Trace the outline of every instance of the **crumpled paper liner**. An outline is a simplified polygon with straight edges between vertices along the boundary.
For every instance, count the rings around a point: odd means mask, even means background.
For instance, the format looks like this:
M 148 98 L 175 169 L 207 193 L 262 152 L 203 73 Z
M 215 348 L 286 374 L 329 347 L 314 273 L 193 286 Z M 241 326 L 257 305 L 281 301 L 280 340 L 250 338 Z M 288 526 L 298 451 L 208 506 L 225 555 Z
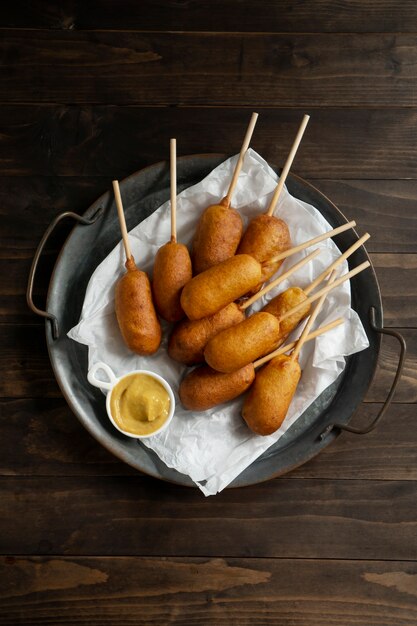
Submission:
M 99 360 L 108 363 L 118 377 L 135 369 L 150 369 L 164 377 L 173 388 L 177 404 L 174 418 L 167 430 L 141 443 L 153 450 L 170 467 L 190 476 L 205 495 L 213 495 L 225 488 L 230 482 L 282 436 L 293 423 L 308 407 L 344 370 L 346 356 L 368 347 L 368 341 L 358 315 L 350 307 L 350 285 L 348 281 L 329 294 L 315 323 L 314 329 L 342 316 L 344 324 L 303 346 L 300 357 L 303 374 L 287 416 L 279 430 L 267 437 L 257 436 L 249 430 L 240 415 L 242 397 L 204 412 L 195 413 L 182 409 L 177 392 L 179 383 L 188 368 L 169 359 L 166 349 L 171 326 L 163 321 L 163 341 L 157 353 L 150 357 L 141 357 L 130 352 L 122 341 L 114 310 L 114 288 L 116 280 L 124 273 L 124 250 L 121 242 L 97 268 L 89 281 L 79 323 L 68 333 L 69 337 L 88 346 L 89 367 Z M 208 205 L 218 203 L 225 195 L 237 159 L 236 155 L 218 166 L 202 181 L 179 194 L 177 201 L 177 240 L 190 246 L 199 217 Z M 246 155 L 233 199 L 233 206 L 239 210 L 245 223 L 266 209 L 276 185 L 277 176 L 260 155 L 250 149 Z M 167 202 L 130 232 L 131 249 L 138 266 L 152 275 L 153 260 L 159 247 L 170 239 L 170 219 L 169 202 Z M 284 188 L 274 214 L 287 221 L 294 246 L 333 228 L 314 207 L 293 197 Z M 328 239 L 314 247 L 321 249 L 321 254 L 250 308 L 251 312 L 258 310 L 270 299 L 292 284 L 305 287 L 334 260 L 339 256 L 340 252 L 332 240 Z M 292 256 L 283 263 L 282 273 L 309 253 L 311 249 Z M 346 273 L 348 269 L 346 260 L 339 270 L 339 274 Z

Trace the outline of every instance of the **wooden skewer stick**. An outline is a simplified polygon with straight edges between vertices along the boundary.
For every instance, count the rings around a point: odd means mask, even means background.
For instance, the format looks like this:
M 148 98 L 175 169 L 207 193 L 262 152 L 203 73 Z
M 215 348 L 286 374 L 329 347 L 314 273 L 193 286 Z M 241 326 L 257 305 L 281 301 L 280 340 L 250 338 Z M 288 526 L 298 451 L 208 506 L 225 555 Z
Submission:
M 243 303 L 240 307 L 241 310 L 245 310 L 261 297 L 268 292 L 273 288 L 288 278 L 299 269 L 309 262 L 311 260 L 320 254 L 320 250 L 316 249 L 311 253 L 300 261 L 289 268 L 289 270 L 278 277 L 253 296 Z
M 296 246 L 280 253 L 267 261 L 269 265 L 269 263 L 274 263 L 280 260 L 284 259 L 324 240 L 331 238 L 356 226 L 356 222 L 354 220 L 334 229 Z
M 308 295 L 326 278 L 331 271 L 335 269 L 346 259 L 350 256 L 370 238 L 370 234 L 366 233 L 354 244 L 339 257 L 320 274 L 309 286 L 304 289 L 304 293 Z
M 304 328 L 302 332 L 290 357 L 292 361 L 298 359 L 298 356 L 315 321 L 318 315 L 327 296 L 327 293 L 324 293 L 319 299 Z M 336 277 L 336 270 L 332 270 L 328 282 L 329 285 L 333 283 Z
M 282 346 L 269 354 L 259 359 L 253 363 L 254 368 L 259 367 L 270 360 L 293 349 L 296 346 L 297 340 L 286 345 Z M 328 325 L 323 326 L 309 334 L 304 341 L 309 341 L 323 334 L 344 323 L 343 318 L 339 318 L 327 324 Z
M 126 258 L 128 261 L 132 256 L 128 236 L 125 219 L 122 201 L 120 191 L 119 184 L 117 180 L 113 180 L 112 182 L 115 198 L 118 214 L 119 221 L 122 235 L 123 242 L 125 250 Z
M 177 179 L 176 156 L 176 139 L 171 137 L 170 142 L 170 193 L 171 215 L 171 243 L 177 243 L 176 226 L 176 209 L 177 187 Z
M 291 149 L 283 169 L 277 186 L 274 193 L 267 211 L 267 215 L 272 216 L 276 207 L 287 177 L 299 146 L 310 117 L 309 115 L 304 115 L 304 116 Z
M 222 204 L 228 207 L 230 206 L 233 193 L 237 184 L 238 179 L 243 163 L 245 155 L 249 147 L 252 136 L 258 117 L 258 113 L 253 112 L 243 141 L 243 142 L 230 185 L 227 194 L 223 200 Z
M 323 294 L 327 294 L 334 289 L 347 280 L 355 276 L 370 266 L 370 261 L 366 261 L 361 264 L 352 270 L 342 276 L 336 280 L 331 285 L 327 285 L 311 296 L 283 314 L 279 319 L 280 322 L 295 313 L 304 308 L 306 304 L 311 303 L 320 298 Z

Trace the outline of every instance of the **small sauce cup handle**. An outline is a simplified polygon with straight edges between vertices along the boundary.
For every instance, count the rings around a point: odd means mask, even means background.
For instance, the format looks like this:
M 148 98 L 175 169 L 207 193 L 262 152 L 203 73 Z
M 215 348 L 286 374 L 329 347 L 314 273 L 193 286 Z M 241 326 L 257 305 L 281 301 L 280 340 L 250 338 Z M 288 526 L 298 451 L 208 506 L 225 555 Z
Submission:
M 103 362 L 96 362 L 89 371 L 87 377 L 90 384 L 101 389 L 109 391 L 111 390 L 117 380 L 118 380 L 111 368 Z M 96 373 L 101 369 L 107 376 L 110 382 L 100 380 L 96 377 Z

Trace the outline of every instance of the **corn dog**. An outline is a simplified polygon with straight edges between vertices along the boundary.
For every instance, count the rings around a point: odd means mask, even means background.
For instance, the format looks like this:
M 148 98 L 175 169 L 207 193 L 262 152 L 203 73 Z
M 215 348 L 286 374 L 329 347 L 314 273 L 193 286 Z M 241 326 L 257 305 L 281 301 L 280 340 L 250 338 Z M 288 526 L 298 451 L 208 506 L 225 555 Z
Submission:
M 286 272 L 273 281 L 249 300 L 241 304 L 231 303 L 213 315 L 197 320 L 182 320 L 173 330 L 168 343 L 168 353 L 171 358 L 187 365 L 193 365 L 204 361 L 204 349 L 208 341 L 218 333 L 244 320 L 245 316 L 244 311 L 259 298 L 291 275 L 319 254 L 319 250 L 315 250 L 293 266 Z
M 328 292 L 323 291 L 309 319 L 290 356 L 284 354 L 274 358 L 256 375 L 254 386 L 245 400 L 242 411 L 242 416 L 251 430 L 259 435 L 270 435 L 280 427 L 285 418 L 301 377 L 301 368 L 298 361 L 300 351 L 317 316 L 320 311 Z M 334 282 L 337 271 L 333 270 L 328 281 L 329 286 Z
M 278 254 L 291 248 L 291 239 L 289 229 L 286 223 L 273 215 L 288 174 L 309 119 L 309 115 L 304 115 L 303 119 L 277 185 L 266 214 L 255 217 L 249 224 L 239 245 L 238 254 L 252 254 L 262 265 L 262 278 L 260 284 L 256 287 L 255 291 L 278 270 L 283 261 L 272 259 Z
M 187 409 L 197 411 L 203 411 L 233 399 L 245 392 L 251 385 L 255 378 L 255 370 L 266 361 L 286 352 L 295 346 L 294 342 L 275 351 L 271 354 L 232 373 L 224 373 L 218 372 L 206 365 L 197 367 L 190 373 L 183 378 L 179 388 L 179 393 L 182 404 Z M 343 319 L 338 319 L 308 334 L 307 340 L 311 340 L 343 323 Z
M 260 435 L 270 435 L 280 427 L 285 418 L 301 377 L 301 369 L 298 358 L 301 349 L 307 339 L 308 334 L 327 296 L 327 292 L 323 292 L 313 311 L 290 356 L 283 354 L 272 359 L 268 365 L 261 370 L 255 380 L 253 392 L 249 394 L 243 405 L 242 416 L 251 430 Z M 336 277 L 336 270 L 333 270 L 327 284 L 333 283 Z
M 183 286 L 192 278 L 191 259 L 187 247 L 177 242 L 176 227 L 176 140 L 171 138 L 170 145 L 171 221 L 171 240 L 162 246 L 156 254 L 154 263 L 152 289 L 156 308 L 160 316 L 166 320 L 172 322 L 181 320 L 185 315 L 180 303 L 180 297 Z
M 226 196 L 219 204 L 209 206 L 204 212 L 197 226 L 192 249 L 192 257 L 194 272 L 198 274 L 219 263 L 233 256 L 237 250 L 243 231 L 243 221 L 237 210 L 231 207 L 231 200 L 242 166 L 244 157 L 249 145 L 252 134 L 259 114 L 253 113 L 246 133 L 228 192 Z
M 283 320 L 304 309 L 307 303 L 311 303 L 350 278 L 367 268 L 370 264 L 366 261 L 337 280 L 332 284 L 325 287 L 304 301 L 296 305 L 281 316 L 279 320 L 269 313 L 262 311 L 253 315 L 235 326 L 222 331 L 208 342 L 204 352 L 205 360 L 213 369 L 223 372 L 230 372 L 240 368 L 259 357 L 263 356 L 268 350 L 272 350 L 274 346 L 273 341 L 278 342 L 280 337 L 280 324 Z M 278 326 L 272 322 L 272 317 L 278 322 Z
M 301 376 L 301 369 L 298 361 L 292 361 L 288 355 L 280 355 L 268 363 L 256 376 L 252 387 L 244 402 L 242 410 L 242 416 L 250 429 L 257 434 L 265 436 L 271 434 L 276 431 L 284 420 Z
M 339 266 L 342 262 L 348 258 L 371 237 L 367 232 L 361 237 L 341 255 L 317 277 L 313 281 L 310 285 L 303 289 L 299 287 L 292 287 L 279 294 L 263 307 L 262 311 L 270 313 L 277 317 L 281 321 L 280 334 L 278 345 L 280 345 L 286 338 L 310 312 L 310 305 L 307 301 L 310 294 L 324 279 L 326 275 Z M 288 317 L 283 317 L 289 310 L 294 309 L 296 305 L 301 304 L 303 302 L 306 304 Z
M 261 266 L 251 255 L 236 255 L 210 268 L 194 277 L 184 286 L 180 300 L 183 309 L 190 320 L 197 320 L 214 314 L 227 305 L 244 295 L 259 283 L 261 275 Z
M 291 249 L 291 239 L 289 229 L 287 225 L 283 220 L 271 215 L 271 216 L 263 214 L 254 218 L 249 224 L 238 247 L 237 254 L 250 254 L 261 263 L 262 267 L 261 282 L 255 287 L 254 292 L 277 271 L 282 264 L 283 260 L 273 261 L 269 260 L 279 253 Z
M 231 373 L 220 373 L 205 365 L 196 368 L 182 380 L 179 389 L 179 394 L 182 405 L 189 410 L 203 411 L 233 399 L 245 392 L 253 382 L 255 378 L 255 371 L 252 364 L 248 364 L 243 368 Z
M 193 320 L 212 315 L 234 300 L 250 292 L 261 281 L 262 267 L 251 255 L 236 255 L 196 276 L 184 287 L 181 299 L 181 304 L 188 318 Z M 345 231 L 355 226 L 355 222 L 351 221 L 279 254 L 273 261 L 280 260 L 288 257 L 319 242 Z M 240 277 L 233 274 L 241 272 Z
M 232 302 L 213 315 L 197 320 L 182 320 L 174 329 L 169 339 L 168 346 L 168 354 L 174 360 L 187 365 L 194 365 L 204 361 L 204 349 L 208 341 L 219 332 L 242 321 L 245 317 L 244 311 L 235 303 Z
M 159 347 L 162 335 L 161 327 L 154 308 L 150 284 L 147 274 L 137 268 L 130 250 L 119 186 L 117 181 L 113 181 L 113 185 L 122 233 L 123 241 L 127 259 L 125 265 L 127 272 L 117 281 L 115 291 L 115 309 L 120 330 L 124 341 L 128 348 L 139 355 L 149 355 L 155 353 Z

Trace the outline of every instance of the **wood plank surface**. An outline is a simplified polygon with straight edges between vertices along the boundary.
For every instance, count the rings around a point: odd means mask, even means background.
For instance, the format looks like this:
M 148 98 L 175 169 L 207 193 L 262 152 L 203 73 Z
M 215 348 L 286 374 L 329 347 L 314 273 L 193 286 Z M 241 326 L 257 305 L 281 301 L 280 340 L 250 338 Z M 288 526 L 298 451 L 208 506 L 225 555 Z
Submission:
M 122 178 L 143 167 L 166 159 L 168 141 L 171 136 L 177 137 L 179 155 L 210 153 L 236 154 L 240 148 L 243 133 L 253 107 L 253 102 L 250 108 L 231 108 L 202 107 L 194 108 L 143 107 L 44 105 L 0 106 L 0 165 L 3 176 L 101 176 Z M 318 179 L 416 179 L 417 143 L 417 111 L 413 109 L 370 109 L 336 108 L 309 110 L 311 119 L 293 167 L 293 172 L 305 178 Z M 271 164 L 283 165 L 305 109 L 262 109 L 251 146 Z
M 105 100 L 108 104 L 153 106 L 254 106 L 254 99 L 257 107 L 317 107 L 346 106 L 360 107 L 415 106 L 416 52 L 417 35 L 413 34 L 322 34 L 319 38 L 314 34 L 265 34 L 183 33 L 91 32 L 70 30 L 52 31 L 9 31 L 0 41 L 0 52 L 3 62 L 0 68 L 0 102 L 31 102 L 46 103 L 65 102 L 89 104 Z
M 60 213 L 69 210 L 82 213 L 100 196 L 111 188 L 111 177 L 69 176 L 52 177 L 48 176 L 0 176 L 0 243 L 3 257 L 11 255 L 16 248 L 22 249 L 29 254 L 34 253 L 36 245 L 50 222 Z M 313 179 L 307 181 L 329 198 L 350 219 L 356 219 L 360 231 L 368 231 L 373 235 L 367 243 L 367 251 L 381 253 L 417 253 L 417 219 L 414 208 L 417 204 L 417 180 L 345 180 Z M 16 231 L 20 235 L 16 241 Z
M 68 407 L 64 399 L 3 400 L 0 405 L 2 436 L 0 440 L 0 476 L 70 476 L 105 475 L 120 476 L 137 474 L 136 470 L 121 462 L 96 442 L 82 426 Z M 415 427 L 415 406 L 411 404 L 394 404 L 376 430 L 366 436 L 356 436 L 344 433 L 312 460 L 288 474 L 285 478 L 321 478 L 338 479 L 417 480 L 417 431 Z M 352 421 L 353 425 L 363 427 L 372 421 L 382 404 L 361 404 Z
M 380 402 L 385 400 L 397 370 L 399 354 L 399 343 L 393 338 L 385 338 L 384 336 L 374 380 L 366 396 L 366 402 Z M 395 402 L 417 403 L 417 332 L 413 329 L 399 329 L 406 342 L 407 346 L 407 354 L 400 382 L 394 397 Z
M 64 398 L 51 399 L 42 398 L 23 400 L 1 400 L 0 405 L 0 422 L 3 435 L 0 439 L 0 475 L 131 475 L 137 473 L 134 469 L 119 461 L 95 440 L 84 428 L 69 408 Z
M 56 398 L 61 397 L 61 393 L 53 373 L 49 360 L 46 344 L 44 327 L 39 325 L 18 325 L 6 324 L 1 326 L 2 332 L 0 336 L 0 368 L 2 375 L 0 382 L 0 397 L 11 398 Z M 384 338 L 375 379 L 367 396 L 367 402 L 384 402 L 396 370 L 398 361 L 398 344 L 393 338 Z M 413 329 L 400 329 L 408 344 L 408 355 L 402 378 L 394 399 L 395 402 L 408 403 L 417 401 L 417 331 Z
M 27 306 L 26 297 L 26 287 L 32 261 L 41 236 L 35 229 L 27 229 L 24 224 L 24 218 L 9 218 L 7 229 L 10 233 L 0 240 L 3 245 L 0 254 L 0 271 L 3 277 L 0 287 L 0 321 L 4 323 L 34 323 L 43 324 L 43 319 L 35 316 Z M 417 308 L 417 254 L 378 254 L 370 254 L 382 292 L 385 325 L 398 327 L 415 326 L 415 312 Z M 45 306 L 46 295 L 52 273 L 58 254 L 74 224 L 70 221 L 61 225 L 50 241 L 43 255 L 35 278 L 34 293 L 34 300 L 41 308 Z M 23 236 L 17 240 L 10 234 L 20 228 Z M 358 233 L 363 234 L 366 229 L 358 223 Z M 38 229 L 46 229 L 46 224 Z M 404 283 L 409 287 L 404 291 Z
M 380 254 L 385 251 L 417 252 L 417 221 L 414 217 L 412 206 L 417 200 L 417 181 L 336 181 L 320 180 L 313 183 L 337 204 L 349 219 L 356 219 L 360 234 L 368 230 L 372 236 L 366 247 L 371 252 L 378 252 L 371 256 L 382 288 L 386 325 L 393 326 L 415 325 L 416 295 L 416 257 L 411 254 Z M 83 213 L 92 202 L 109 188 L 111 180 L 101 177 L 59 177 L 3 177 L 0 181 L 0 271 L 3 277 L 0 287 L 0 321 L 10 323 L 43 323 L 42 319 L 34 316 L 27 307 L 25 293 L 30 266 L 37 246 L 49 222 L 61 212 L 69 210 Z M 41 260 L 41 265 L 36 277 L 34 296 L 36 302 L 44 302 L 51 274 L 57 256 L 73 224 L 68 222 L 60 227 L 50 240 Z M 408 285 L 407 292 L 403 288 L 404 283 Z M 393 187 L 393 196 L 388 195 Z
M 291 478 L 323 478 L 334 479 L 338 478 L 362 480 L 374 479 L 383 480 L 417 480 L 417 448 L 416 441 L 417 435 L 415 427 L 416 409 L 415 404 L 395 404 L 390 408 L 374 431 L 366 435 L 355 435 L 347 433 L 343 433 L 321 453 L 312 460 L 296 469 L 286 477 Z M 364 429 L 375 418 L 382 405 L 362 403 L 351 420 L 351 425 Z
M 415 208 L 417 204 L 417 181 L 411 180 L 322 180 L 310 181 L 323 193 L 338 206 L 341 211 L 350 219 L 355 219 L 360 231 L 369 231 L 372 235 L 366 246 L 370 252 L 389 252 L 398 254 L 416 252 L 417 240 L 417 220 Z
M 402 0 L 400 8 L 396 0 L 352 0 L 336 3 L 330 0 L 305 0 L 296 3 L 292 0 L 263 0 L 261 9 L 251 0 L 188 0 L 182 3 L 175 0 L 140 0 L 118 0 L 116 4 L 111 0 L 90 0 L 86 2 L 78 0 L 66 0 L 59 2 L 46 2 L 42 0 L 17 0 L 12 3 L 1 3 L 0 8 L 0 27 L 68 30 L 95 29 L 157 31 L 270 32 L 383 32 L 414 32 L 417 15 L 416 3 L 412 0 Z
M 375 269 L 382 295 L 384 318 L 384 326 L 389 327 L 393 326 L 400 327 L 416 327 L 417 323 L 416 317 L 417 305 L 417 255 L 401 254 L 371 254 L 371 260 Z
M 58 623 L 67 626 L 76 626 L 80 624 L 157 625 L 165 624 L 210 625 L 220 626 L 238 623 L 243 625 L 264 624 L 302 626 L 369 626 L 374 623 L 380 626 L 412 626 L 417 620 L 416 588 L 417 564 L 410 562 L 294 560 L 287 559 L 155 558 L 135 557 L 103 558 L 24 558 L 5 557 L 0 564 L 0 574 L 4 582 L 0 594 L 0 618 L 3 626 L 28 625 Z
M 409 626 L 417 624 L 417 430 L 415 426 L 417 395 L 417 99 L 417 3 L 413 0 L 352 0 L 348 2 L 275 0 L 60 0 L 0 2 L 0 290 L 0 505 L 0 624 L 7 626 L 98 624 L 112 626 L 144 625 Z M 51 370 L 42 321 L 30 313 L 25 302 L 26 279 L 36 246 L 50 220 L 66 209 L 81 213 L 117 179 L 166 158 L 169 137 L 177 137 L 179 155 L 203 153 L 237 154 L 251 111 L 261 113 L 251 145 L 270 163 L 282 166 L 304 112 L 312 116 L 292 171 L 313 183 L 358 224 L 358 233 L 371 232 L 368 249 L 381 287 L 386 327 L 401 329 L 408 344 L 407 362 L 394 402 L 375 431 L 363 438 L 344 433 L 318 456 L 284 477 L 244 489 L 227 489 L 216 497 L 204 498 L 200 491 L 157 481 L 118 461 L 89 435 L 66 404 Z M 384 338 L 375 380 L 351 423 L 362 427 L 379 412 L 395 374 L 399 348 L 393 338 Z M 53 234 L 41 262 L 35 286 L 35 301 L 42 307 L 53 264 L 69 229 L 66 223 Z
M 170 485 L 154 479 L 133 476 L 119 477 L 97 477 L 0 477 L 1 516 L 0 523 L 0 554 L 68 555 L 215 556 L 345 559 L 417 560 L 415 501 L 417 494 L 416 481 L 332 480 L 276 479 L 250 488 L 230 489 L 207 499 L 196 489 Z

